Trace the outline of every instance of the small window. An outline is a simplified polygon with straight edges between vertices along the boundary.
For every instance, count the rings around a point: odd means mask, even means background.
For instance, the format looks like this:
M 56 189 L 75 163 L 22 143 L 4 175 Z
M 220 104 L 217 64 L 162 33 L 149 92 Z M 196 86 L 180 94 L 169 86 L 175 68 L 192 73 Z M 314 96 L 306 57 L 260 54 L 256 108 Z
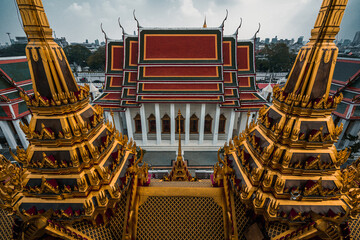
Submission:
M 148 119 L 149 129 L 149 133 L 156 133 L 156 119 L 154 115 L 152 114 L 151 114 Z
M 185 118 L 181 115 L 180 116 L 180 125 L 181 133 L 184 133 L 184 122 Z M 177 116 L 175 120 L 176 120 L 176 125 L 175 125 L 176 127 L 175 132 L 178 133 L 179 133 L 179 116 Z
M 162 119 L 162 133 L 170 133 L 170 117 L 166 114 L 165 114 Z
M 222 114 L 220 115 L 219 126 L 219 133 L 225 133 L 225 131 L 226 117 Z
M 205 120 L 204 133 L 211 134 L 212 124 L 212 120 L 213 120 L 211 116 L 208 113 L 205 117 Z
M 140 117 L 139 113 L 134 117 L 135 125 L 135 133 L 141 133 L 142 131 L 141 121 L 141 117 Z
M 190 133 L 198 133 L 198 122 L 199 118 L 194 114 L 193 114 L 190 119 Z

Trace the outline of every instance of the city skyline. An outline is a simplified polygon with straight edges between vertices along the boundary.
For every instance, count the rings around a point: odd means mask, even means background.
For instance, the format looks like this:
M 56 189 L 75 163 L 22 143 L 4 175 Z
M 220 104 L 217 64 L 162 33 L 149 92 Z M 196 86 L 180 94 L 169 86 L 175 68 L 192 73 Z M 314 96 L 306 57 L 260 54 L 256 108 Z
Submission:
M 230 0 L 223 1 L 217 0 L 208 1 L 202 0 L 182 0 L 178 1 L 172 0 L 163 0 L 152 2 L 141 0 L 130 1 L 116 0 L 109 0 L 100 2 L 92 0 L 82 1 L 74 1 L 66 0 L 59 2 L 44 2 L 44 8 L 49 13 L 49 21 L 57 36 L 66 37 L 69 42 L 82 42 L 88 39 L 90 43 L 97 39 L 103 41 L 104 37 L 100 29 L 100 23 L 103 23 L 103 27 L 110 38 L 121 39 L 121 32 L 116 19 L 121 16 L 121 22 L 127 33 L 132 34 L 136 29 L 136 24 L 131 12 L 136 8 L 136 15 L 142 27 L 201 27 L 206 14 L 208 27 L 216 27 L 220 25 L 225 16 L 225 10 L 229 9 L 229 15 L 224 28 L 224 34 L 232 34 L 236 29 L 242 16 L 243 23 L 238 36 L 240 38 L 247 39 L 253 36 L 258 27 L 258 21 L 262 25 L 259 35 L 262 39 L 278 36 L 279 39 L 294 38 L 296 41 L 299 36 L 304 36 L 304 41 L 309 39 L 309 31 L 313 26 L 316 14 L 320 7 L 322 0 L 301 0 L 297 2 L 280 0 L 273 1 L 257 0 L 249 2 Z M 2 24 L 0 30 L 0 40 L 2 44 L 9 41 L 6 32 L 10 32 L 12 37 L 24 35 L 19 22 L 15 5 L 13 1 L 1 1 L 0 6 L 2 13 L 0 17 Z M 348 7 L 345 14 L 338 39 L 353 39 L 356 32 L 360 30 L 360 17 L 358 13 L 360 9 L 360 3 L 354 0 L 349 0 Z

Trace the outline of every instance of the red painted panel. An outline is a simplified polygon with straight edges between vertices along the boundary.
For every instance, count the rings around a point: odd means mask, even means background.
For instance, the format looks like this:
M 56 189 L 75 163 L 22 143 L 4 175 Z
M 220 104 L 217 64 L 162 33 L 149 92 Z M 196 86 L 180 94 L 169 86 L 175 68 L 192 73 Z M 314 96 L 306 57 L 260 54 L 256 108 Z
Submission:
M 144 40 L 145 38 L 144 47 L 144 60 L 170 59 L 175 60 L 191 59 L 214 60 L 218 58 L 217 53 L 217 34 L 200 35 L 182 34 L 160 35 L 152 35 L 146 34 Z
M 218 68 L 215 66 L 166 66 L 162 66 L 160 67 L 144 67 L 144 77 L 176 77 L 180 76 L 185 77 L 216 77 L 219 75 Z
M 101 99 L 103 100 L 119 100 L 121 97 L 121 92 L 116 92 L 118 93 L 109 93 L 105 96 Z
M 123 68 L 124 48 L 122 47 L 117 46 L 113 46 L 112 49 L 112 65 L 111 69 L 114 70 L 122 70 Z
M 158 99 L 167 100 L 219 100 L 219 97 L 217 96 L 171 96 L 171 99 L 169 99 L 169 96 L 141 96 L 142 99 L 140 100 L 160 100 Z
M 224 72 L 224 83 L 233 83 L 234 80 L 232 78 L 232 74 L 229 72 Z
M 258 100 L 258 99 L 254 94 L 250 93 L 240 93 L 240 100 Z
M 122 77 L 111 77 L 111 80 L 110 87 L 121 87 L 122 85 Z
M 224 66 L 231 66 L 232 62 L 231 64 L 231 54 L 230 56 L 231 42 L 229 41 L 227 42 L 223 42 L 223 60 Z
M 245 46 L 240 46 L 242 47 L 237 47 L 237 60 L 238 70 L 240 71 L 245 70 L 249 70 L 250 67 L 249 62 L 249 47 Z
M 240 77 L 238 78 L 239 86 L 240 87 L 249 87 L 251 86 L 250 81 L 250 77 Z
M 129 53 L 131 54 L 130 59 L 130 65 L 132 66 L 136 66 L 138 62 L 138 42 L 132 41 L 130 43 L 131 52 Z
M 18 59 L 4 60 L 0 60 L 0 65 L 3 64 L 16 63 L 23 62 L 27 62 L 27 58 L 25 57 L 26 58 Z
M 202 91 L 208 91 L 219 90 L 219 88 L 218 84 L 201 84 L 191 83 L 187 84 L 169 83 L 164 84 L 156 83 L 144 83 L 143 86 L 143 90 L 145 91 L 158 90 L 163 90 L 168 91 L 177 90 Z

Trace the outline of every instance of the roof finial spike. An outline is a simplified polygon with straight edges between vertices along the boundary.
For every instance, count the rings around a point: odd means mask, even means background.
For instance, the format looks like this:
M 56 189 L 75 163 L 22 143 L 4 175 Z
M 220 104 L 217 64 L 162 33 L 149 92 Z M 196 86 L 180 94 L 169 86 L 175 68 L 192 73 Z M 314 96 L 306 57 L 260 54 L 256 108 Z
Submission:
M 227 20 L 228 15 L 228 11 L 226 8 L 226 15 L 221 25 L 220 24 L 220 28 L 223 28 L 224 26 L 225 21 Z
M 241 28 L 242 24 L 242 18 L 240 18 L 240 23 L 235 32 L 234 35 L 238 35 L 238 30 Z
M 205 16 L 203 26 L 203 28 L 207 28 L 206 18 L 206 14 Z
M 259 32 L 261 28 L 261 24 L 259 23 L 257 24 L 259 24 L 258 28 L 253 37 L 253 39 L 256 39 L 257 35 Z
M 127 34 L 124 29 L 122 25 L 121 26 L 120 17 L 118 17 L 118 22 L 120 29 L 121 27 L 122 33 L 123 35 L 127 35 Z
M 135 15 L 135 8 L 133 11 L 133 15 L 134 19 L 137 23 L 138 30 L 140 27 L 141 29 L 141 27 L 138 20 L 137 19 Z
M 108 40 L 109 39 L 105 31 L 104 30 L 103 31 L 102 22 L 100 26 L 101 27 L 101 31 L 102 31 L 106 40 Z

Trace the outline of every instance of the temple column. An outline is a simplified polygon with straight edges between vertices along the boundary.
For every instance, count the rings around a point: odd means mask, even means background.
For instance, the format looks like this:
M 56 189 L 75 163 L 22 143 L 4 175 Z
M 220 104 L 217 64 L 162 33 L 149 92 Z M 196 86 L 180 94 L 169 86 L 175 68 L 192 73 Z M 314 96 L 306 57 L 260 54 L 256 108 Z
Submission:
M 131 117 L 130 108 L 127 108 L 125 112 L 126 121 L 127 127 L 127 133 L 128 139 L 133 139 L 132 121 Z
M 240 120 L 239 120 L 240 122 L 239 126 L 239 130 L 238 134 L 239 134 L 245 130 L 246 126 L 247 116 L 247 112 L 240 112 L 240 117 L 239 115 Z
M 30 114 L 26 115 L 25 117 L 29 124 L 30 124 L 31 119 L 32 115 Z
M 147 131 L 148 133 L 147 129 L 146 122 L 145 110 L 145 106 L 143 103 L 140 108 L 141 125 L 142 137 L 142 144 L 145 145 L 147 144 Z
M 220 106 L 218 103 L 216 106 L 215 118 L 214 122 L 213 139 L 213 145 L 216 145 L 218 140 L 218 132 L 219 126 L 220 110 Z
M 17 144 L 15 139 L 14 137 L 14 133 L 12 133 L 11 129 L 8 124 L 10 124 L 6 121 L 0 121 L 0 127 L 5 137 L 10 148 L 15 149 L 16 149 Z
M 186 104 L 185 122 L 185 144 L 188 144 L 190 140 L 190 104 Z
M 227 141 L 227 142 L 231 141 L 229 140 L 232 139 L 233 132 L 234 126 L 235 115 L 235 111 L 236 110 L 232 109 L 230 117 L 228 132 Z
M 115 124 L 115 128 L 121 133 L 123 133 L 123 129 L 122 124 L 120 117 L 120 113 L 118 112 L 114 112 L 114 119 L 115 123 L 113 124 Z
M 174 104 L 170 104 L 170 136 L 171 134 L 170 143 L 171 145 L 175 144 L 175 108 Z
M 160 143 L 161 145 L 161 126 L 160 111 L 159 104 L 155 104 L 155 110 L 156 126 L 156 136 L 158 146 Z
M 202 144 L 204 139 L 204 130 L 205 118 L 205 114 L 206 104 L 202 104 L 201 107 L 200 119 L 199 134 L 199 144 Z
M 20 127 L 20 119 L 16 119 L 18 120 L 14 120 L 13 123 L 15 129 L 24 148 L 27 148 L 29 144 L 29 142 L 27 141 L 25 133 L 24 133 Z

